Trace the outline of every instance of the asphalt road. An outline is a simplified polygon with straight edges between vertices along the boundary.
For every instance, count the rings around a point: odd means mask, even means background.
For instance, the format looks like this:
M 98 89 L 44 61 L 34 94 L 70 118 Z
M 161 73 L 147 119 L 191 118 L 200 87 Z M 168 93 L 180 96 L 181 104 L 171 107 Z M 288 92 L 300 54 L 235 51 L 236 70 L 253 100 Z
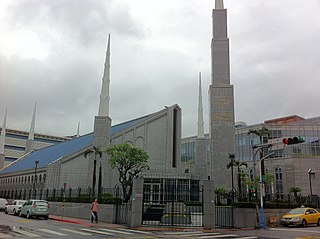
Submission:
M 0 239 L 11 238 L 26 238 L 52 238 L 50 239 L 58 238 L 75 239 L 94 238 L 92 239 L 104 238 L 121 239 L 119 238 L 135 239 L 153 238 L 182 239 L 199 238 L 199 239 L 222 238 L 245 239 L 289 239 L 287 238 L 300 239 L 304 238 L 307 239 L 313 239 L 320 238 L 320 227 L 310 226 L 304 228 L 298 227 L 287 228 L 281 227 L 270 228 L 265 230 L 255 229 L 219 230 L 203 231 L 198 228 L 186 231 L 162 230 L 156 230 L 154 231 L 138 229 L 140 230 L 133 230 L 126 228 L 103 228 L 96 225 L 94 227 L 86 226 L 51 220 L 37 219 L 28 219 L 6 214 L 0 211 Z

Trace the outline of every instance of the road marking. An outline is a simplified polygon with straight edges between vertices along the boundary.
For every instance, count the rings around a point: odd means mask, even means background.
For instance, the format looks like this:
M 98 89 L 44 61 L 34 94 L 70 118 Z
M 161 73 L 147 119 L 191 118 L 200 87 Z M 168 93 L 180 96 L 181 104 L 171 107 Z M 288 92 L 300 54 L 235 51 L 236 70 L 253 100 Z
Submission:
M 66 236 L 69 234 L 65 234 L 54 231 L 47 229 L 38 229 L 38 231 L 40 231 L 53 234 L 59 236 Z
M 304 232 L 319 233 L 319 231 L 304 230 L 300 229 L 295 229 L 291 228 L 287 229 L 282 228 L 284 229 L 280 228 L 270 228 L 270 230 L 281 231 L 288 231 L 293 232 L 291 231 Z
M 18 229 L 13 227 L 12 230 L 17 233 L 30 237 L 39 237 L 41 236 L 27 231 Z
M 81 232 L 68 229 L 61 229 L 61 230 L 73 233 L 81 235 L 91 236 L 93 234 L 89 233 Z
M 166 235 L 172 235 L 172 236 L 176 235 L 187 236 L 185 237 L 199 236 L 204 235 L 202 236 L 209 235 L 217 235 L 222 233 L 213 233 L 197 232 L 169 232 L 167 233 L 163 233 Z
M 254 236 L 249 236 L 247 237 L 241 237 L 236 239 L 258 239 L 258 237 Z
M 12 236 L 7 234 L 1 233 L 0 234 L 0 238 L 12 238 Z
M 229 237 L 237 237 L 240 235 L 232 234 L 223 234 L 219 235 L 214 235 L 202 236 L 196 237 L 200 239 L 210 238 L 214 238 Z
M 100 228 L 100 230 L 111 232 L 117 233 L 131 235 L 135 233 L 132 232 L 128 232 L 117 230 L 108 229 Z
M 131 232 L 136 233 L 149 234 L 153 234 L 150 232 L 142 231 L 127 229 L 123 228 L 119 228 L 118 230 Z
M 109 233 L 101 231 L 99 231 L 88 229 L 83 228 L 79 230 L 86 231 L 98 234 L 110 235 L 114 236 L 116 234 L 112 233 Z

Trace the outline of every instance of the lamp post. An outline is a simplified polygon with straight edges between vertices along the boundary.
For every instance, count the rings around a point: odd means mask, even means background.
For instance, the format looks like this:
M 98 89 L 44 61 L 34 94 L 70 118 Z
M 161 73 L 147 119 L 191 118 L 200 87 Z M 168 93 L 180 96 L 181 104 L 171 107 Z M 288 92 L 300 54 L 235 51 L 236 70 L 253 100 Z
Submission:
M 311 182 L 312 178 L 311 177 L 315 175 L 315 172 L 312 172 L 312 171 L 311 167 L 308 171 L 309 179 L 310 194 L 310 203 L 312 203 L 312 194 L 313 196 L 312 187 L 312 180 Z
M 264 162 L 264 158 L 265 159 L 274 154 L 274 152 L 270 153 L 264 157 L 260 159 L 260 224 L 261 228 L 265 229 L 264 214 L 263 202 L 264 192 L 264 181 L 262 177 L 263 173 L 262 170 L 264 170 L 264 168 L 262 166 Z
M 36 176 L 37 171 L 37 167 L 39 163 L 39 162 L 37 159 L 35 162 L 35 166 L 34 179 L 33 184 L 34 198 L 36 198 L 36 178 L 37 174 Z
M 235 154 L 229 154 L 229 158 L 231 161 L 231 182 L 232 190 L 231 188 L 232 192 L 231 192 L 232 194 L 232 203 L 234 203 L 234 179 L 233 170 L 234 162 Z

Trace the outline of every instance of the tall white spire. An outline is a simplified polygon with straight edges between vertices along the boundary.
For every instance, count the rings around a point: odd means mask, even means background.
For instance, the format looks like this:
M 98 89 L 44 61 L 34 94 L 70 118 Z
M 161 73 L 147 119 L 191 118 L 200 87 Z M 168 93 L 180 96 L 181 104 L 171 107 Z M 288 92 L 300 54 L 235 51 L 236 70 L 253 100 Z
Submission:
M 5 145 L 6 128 L 7 114 L 7 109 L 6 109 L 4 118 L 1 132 L 0 139 L 0 156 L 1 154 L 4 155 L 5 153 L 4 151 Z
M 99 107 L 98 116 L 109 116 L 109 103 L 110 99 L 109 95 L 110 75 L 110 33 L 108 37 L 108 42 L 106 56 L 104 71 L 102 82 L 101 94 L 100 95 L 100 102 Z
M 77 129 L 77 133 L 76 137 L 79 137 L 80 135 L 80 122 L 79 120 Z
M 198 134 L 198 138 L 204 138 L 204 126 L 203 113 L 202 98 L 202 94 L 201 77 L 201 72 L 199 72 L 199 87 L 198 104 Z
M 224 7 L 223 0 L 215 0 L 215 9 L 224 9 Z
M 34 109 L 32 117 L 32 121 L 31 122 L 29 134 L 28 139 L 33 140 L 34 140 L 35 128 L 35 121 L 36 111 L 36 107 L 37 103 L 35 101 Z

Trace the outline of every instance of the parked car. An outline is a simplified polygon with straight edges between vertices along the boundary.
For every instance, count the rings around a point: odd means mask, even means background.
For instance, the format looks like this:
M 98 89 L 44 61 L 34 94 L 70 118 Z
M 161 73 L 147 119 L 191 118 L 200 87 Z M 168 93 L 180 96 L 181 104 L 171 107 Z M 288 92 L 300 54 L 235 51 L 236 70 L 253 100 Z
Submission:
M 50 207 L 48 202 L 44 200 L 40 200 L 32 199 L 33 200 L 29 200 L 22 205 L 19 215 L 21 216 L 25 216 L 29 219 L 33 217 L 43 217 L 44 219 L 48 219 L 50 212 Z
M 0 198 L 0 211 L 3 210 L 5 210 L 5 205 L 8 204 L 7 200 L 3 198 Z
M 299 207 L 301 208 L 297 208 L 290 210 L 287 214 L 283 215 L 280 221 L 282 225 L 286 226 L 291 225 L 300 225 L 305 226 L 309 224 L 316 224 L 320 227 L 320 214 L 316 209 L 307 207 Z
M 5 214 L 12 213 L 14 215 L 18 215 L 20 211 L 22 206 L 26 201 L 27 200 L 14 200 L 13 202 L 9 203 L 6 205 L 4 211 L 5 209 Z

